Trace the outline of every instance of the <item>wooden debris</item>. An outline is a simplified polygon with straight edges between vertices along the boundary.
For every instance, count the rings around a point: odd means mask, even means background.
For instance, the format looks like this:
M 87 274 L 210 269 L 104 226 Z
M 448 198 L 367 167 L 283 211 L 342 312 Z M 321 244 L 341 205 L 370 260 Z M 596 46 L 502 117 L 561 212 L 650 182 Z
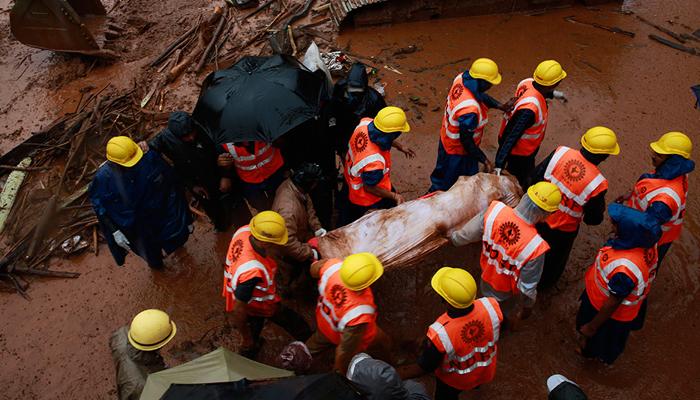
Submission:
M 618 27 L 603 25 L 598 23 L 581 21 L 577 19 L 573 16 L 568 16 L 563 19 L 568 22 L 580 24 L 593 27 L 604 30 L 614 33 L 619 34 L 633 38 L 635 37 L 635 33 L 628 31 L 622 29 Z
M 640 21 L 656 29 L 674 39 L 681 43 L 685 44 L 686 42 L 687 41 L 678 34 L 670 30 L 660 26 L 638 15 L 634 16 Z
M 17 170 L 17 168 L 26 169 L 32 160 L 30 157 L 26 157 L 16 167 L 12 167 L 13 171 L 8 178 L 4 186 L 0 195 L 0 233 L 4 230 L 6 220 L 15 202 L 18 193 L 23 181 L 24 181 L 27 171 Z
M 211 39 L 203 52 L 197 65 L 195 68 L 195 72 L 199 72 L 204 66 L 212 49 L 213 49 L 219 38 L 223 30 L 224 25 L 229 20 L 227 19 L 228 13 L 228 9 L 219 17 L 219 21 L 215 31 L 214 32 Z
M 660 37 L 656 35 L 650 34 L 648 37 L 653 40 L 670 47 L 680 51 L 688 53 L 693 55 L 700 56 L 700 49 L 693 48 L 691 47 L 687 47 L 682 45 Z
M 291 25 L 287 25 L 287 32 L 290 42 L 290 44 L 292 48 L 292 54 L 290 54 L 294 57 L 296 57 L 297 51 L 297 47 L 295 42 L 293 33 Z
M 243 18 L 244 21 L 257 14 L 270 6 L 275 0 L 268 0 L 268 1 L 261 5 L 251 12 L 245 16 Z
M 199 26 L 199 19 L 191 28 L 178 38 L 172 43 L 155 59 L 149 64 L 150 67 L 154 67 L 160 64 L 164 61 L 177 49 L 181 47 L 186 41 L 189 38 L 196 32 Z
M 403 73 L 399 71 L 400 70 L 394 68 L 387 65 L 384 65 L 384 68 L 390 71 L 400 75 L 403 75 Z

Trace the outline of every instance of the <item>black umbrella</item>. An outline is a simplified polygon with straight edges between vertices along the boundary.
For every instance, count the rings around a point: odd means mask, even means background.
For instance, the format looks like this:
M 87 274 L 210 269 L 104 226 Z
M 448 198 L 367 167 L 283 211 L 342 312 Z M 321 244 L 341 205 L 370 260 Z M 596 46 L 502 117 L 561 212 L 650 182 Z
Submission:
M 192 116 L 217 144 L 254 140 L 272 142 L 284 134 L 307 121 L 317 118 L 320 113 L 320 105 L 326 85 L 324 77 L 311 72 L 295 59 L 287 56 L 277 55 L 268 57 L 245 57 L 229 69 L 214 72 L 205 79 L 201 94 Z

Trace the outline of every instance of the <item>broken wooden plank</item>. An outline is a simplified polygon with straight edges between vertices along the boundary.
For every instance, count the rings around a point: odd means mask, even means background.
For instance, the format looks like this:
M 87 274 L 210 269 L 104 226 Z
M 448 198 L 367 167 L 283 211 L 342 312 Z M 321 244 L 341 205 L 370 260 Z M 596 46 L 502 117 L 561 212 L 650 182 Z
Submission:
M 575 23 L 593 27 L 604 30 L 614 33 L 619 34 L 633 38 L 637 35 L 633 32 L 627 31 L 615 26 L 609 26 L 593 22 L 587 22 L 576 19 L 574 16 L 568 16 L 563 19 L 568 22 Z
M 640 21 L 656 29 L 674 39 L 681 43 L 685 44 L 686 42 L 687 41 L 678 34 L 670 30 L 660 26 L 638 15 L 634 16 Z
M 651 39 L 667 46 L 683 52 L 685 52 L 693 55 L 700 56 L 700 50 L 693 48 L 684 46 L 653 34 L 650 34 L 649 37 Z

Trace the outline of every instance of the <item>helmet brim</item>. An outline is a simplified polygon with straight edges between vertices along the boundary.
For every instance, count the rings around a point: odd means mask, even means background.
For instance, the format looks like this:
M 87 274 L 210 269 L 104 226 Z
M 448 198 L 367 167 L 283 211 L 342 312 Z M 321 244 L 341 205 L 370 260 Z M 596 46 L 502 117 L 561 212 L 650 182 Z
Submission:
M 132 338 L 130 330 L 127 336 L 130 343 L 133 347 L 139 350 L 144 351 L 154 351 L 164 347 L 167 343 L 171 341 L 177 332 L 177 328 L 175 323 L 171 319 L 171 332 L 168 337 L 155 344 L 150 345 L 146 345 L 139 343 Z
M 473 304 L 474 300 L 465 305 L 458 304 L 453 301 L 449 298 L 441 287 L 440 282 L 445 273 L 452 269 L 449 267 L 443 267 L 434 274 L 431 280 L 431 286 L 434 290 L 437 293 L 449 304 L 453 307 L 459 309 L 463 309 L 468 307 Z
M 251 229 L 251 233 L 255 239 L 256 239 L 262 242 L 270 243 L 283 246 L 287 244 L 288 242 L 288 233 L 285 229 L 285 232 L 283 236 L 277 240 L 268 238 L 263 236 L 256 233 L 254 229 Z
M 567 77 L 567 74 L 563 69 L 562 72 L 556 79 L 549 82 L 546 82 L 541 80 L 537 78 L 536 74 L 533 74 L 533 79 L 539 84 L 543 86 L 552 86 L 558 83 Z

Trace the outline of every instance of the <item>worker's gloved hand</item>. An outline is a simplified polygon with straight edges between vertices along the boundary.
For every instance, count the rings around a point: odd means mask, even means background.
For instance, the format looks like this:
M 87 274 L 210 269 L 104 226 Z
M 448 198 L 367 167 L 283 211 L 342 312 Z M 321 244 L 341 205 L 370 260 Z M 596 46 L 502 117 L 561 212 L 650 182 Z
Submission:
M 501 176 L 501 173 L 502 169 L 500 168 L 494 168 L 493 171 L 494 174 L 498 176 Z
M 403 204 L 405 201 L 403 197 L 400 194 L 396 193 L 395 192 L 393 197 L 397 204 L 398 205 Z
M 564 102 L 568 102 L 568 98 L 566 96 L 564 92 L 558 90 L 554 90 L 552 93 L 553 98 L 562 100 Z
M 138 145 L 144 153 L 148 152 L 149 150 L 149 146 L 147 142 L 145 141 L 141 141 L 137 143 L 139 144 Z
M 113 237 L 117 245 L 128 251 L 131 251 L 130 247 L 130 243 L 124 234 L 119 230 L 118 230 L 113 233 Z
M 317 236 L 307 241 L 308 244 L 314 249 L 318 250 L 319 241 Z
M 323 228 L 319 228 L 321 229 L 316 230 L 314 234 L 317 237 L 322 237 L 326 235 L 327 233 L 327 231 Z
M 195 225 L 191 224 L 189 225 L 188 226 L 188 231 L 190 234 L 194 232 L 194 226 Z
M 499 108 L 501 111 L 505 112 L 509 112 L 512 110 L 518 99 L 517 97 L 512 97 L 512 98 L 507 101 L 507 102 L 502 104 Z
M 313 254 L 312 258 L 312 262 L 315 262 L 319 260 L 320 259 L 320 255 L 316 248 L 312 248 L 312 254 Z
M 223 153 L 218 156 L 217 161 L 217 165 L 220 167 L 225 168 L 229 168 L 234 165 L 234 159 L 232 155 L 228 153 Z

